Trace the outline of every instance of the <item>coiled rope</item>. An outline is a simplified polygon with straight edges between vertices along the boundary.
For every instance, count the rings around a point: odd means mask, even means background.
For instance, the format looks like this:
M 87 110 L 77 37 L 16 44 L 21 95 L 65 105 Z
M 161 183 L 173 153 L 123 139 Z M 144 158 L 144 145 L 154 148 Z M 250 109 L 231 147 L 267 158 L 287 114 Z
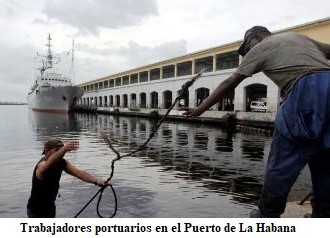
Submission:
M 101 135 L 112 151 L 116 154 L 116 158 L 112 160 L 111 165 L 111 171 L 109 176 L 106 181 L 109 182 L 112 178 L 114 174 L 114 166 L 115 162 L 125 157 L 129 157 L 146 148 L 147 145 L 154 136 L 158 129 L 168 116 L 171 111 L 177 103 L 194 83 L 203 73 L 206 69 L 202 69 L 191 79 L 182 85 L 182 89 L 178 97 L 177 97 L 161 119 L 158 122 L 154 128 L 146 141 L 136 149 L 128 153 L 121 155 L 113 146 L 108 136 L 103 132 L 101 132 Z M 98 195 L 99 195 L 96 208 L 98 216 L 101 218 L 105 218 L 100 212 L 100 205 L 102 198 L 103 193 L 106 187 L 101 187 L 96 193 L 86 204 L 74 217 L 77 218 L 89 205 L 96 197 Z M 112 185 L 110 183 L 108 187 L 112 190 L 115 202 L 115 206 L 112 215 L 107 218 L 113 218 L 117 211 L 117 199 L 115 191 Z

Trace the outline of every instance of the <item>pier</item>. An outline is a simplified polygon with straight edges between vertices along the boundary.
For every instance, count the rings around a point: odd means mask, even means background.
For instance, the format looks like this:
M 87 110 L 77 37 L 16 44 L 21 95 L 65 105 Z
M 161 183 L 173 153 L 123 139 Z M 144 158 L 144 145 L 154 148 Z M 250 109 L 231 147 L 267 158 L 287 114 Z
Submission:
M 194 123 L 211 124 L 215 124 L 232 130 L 233 129 L 250 132 L 263 134 L 271 136 L 274 128 L 274 121 L 275 113 L 244 112 L 240 112 L 222 111 L 223 112 L 215 111 L 207 111 L 202 115 L 198 117 L 190 118 L 189 119 L 183 116 L 183 111 L 179 111 L 174 108 L 170 113 L 166 119 L 176 121 L 184 121 Z M 164 116 L 167 110 L 166 109 L 162 109 L 132 108 L 134 109 L 126 108 L 107 107 L 85 106 L 77 106 L 74 111 L 80 113 L 88 113 L 105 114 L 118 116 L 135 117 L 141 117 L 145 118 L 158 119 Z

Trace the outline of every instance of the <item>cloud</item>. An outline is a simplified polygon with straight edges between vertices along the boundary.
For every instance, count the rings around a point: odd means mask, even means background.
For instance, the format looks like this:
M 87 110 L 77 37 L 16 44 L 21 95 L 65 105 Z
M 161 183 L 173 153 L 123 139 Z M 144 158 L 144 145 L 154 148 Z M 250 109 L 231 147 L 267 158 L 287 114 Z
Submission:
M 183 55 L 187 53 L 187 44 L 186 40 L 179 40 L 177 41 L 165 42 L 159 45 L 152 47 L 144 46 L 132 41 L 130 41 L 127 47 L 122 47 L 116 50 L 116 53 L 131 59 L 133 64 L 141 66 L 145 64 L 155 63 L 155 62 L 169 59 L 175 57 Z
M 10 101 L 26 101 L 26 96 L 31 85 L 34 79 L 34 69 L 36 69 L 35 61 L 33 57 L 36 51 L 35 48 L 30 45 L 25 45 L 18 47 L 13 47 L 5 45 L 0 44 L 1 53 L 0 56 L 0 86 L 1 84 L 0 92 L 1 98 Z
M 0 44 L 1 53 L 0 56 L 0 77 L 3 82 L 5 81 L 9 83 L 17 84 L 19 83 L 24 84 L 28 84 L 32 83 L 33 69 L 36 68 L 34 61 L 34 55 L 36 54 L 36 50 L 33 46 L 29 45 L 23 45 L 19 47 L 11 47 L 8 45 L 4 45 Z M 23 75 L 26 78 L 22 79 Z
M 118 28 L 132 26 L 140 24 L 144 19 L 150 16 L 157 15 L 158 13 L 157 5 L 155 0 L 110 0 L 112 1 L 102 0 L 76 1 L 77 0 L 51 0 L 47 2 L 43 11 L 48 21 L 58 21 L 64 24 L 68 24 L 78 29 L 80 34 L 86 34 L 90 33 L 96 35 L 98 35 L 100 28 L 107 28 L 116 29 Z M 43 21 L 40 19 L 36 19 L 36 21 Z
M 167 42 L 154 46 L 145 46 L 133 41 L 129 42 L 127 46 L 123 46 L 118 48 L 113 48 L 109 47 L 100 49 L 100 48 L 91 47 L 86 45 L 77 45 L 77 52 L 76 77 L 77 81 L 82 82 L 106 76 L 130 69 L 165 60 L 187 54 L 187 44 L 186 40 L 180 40 L 176 41 Z M 82 56 L 86 54 L 86 58 Z
M 14 15 L 15 10 L 17 6 L 17 4 L 13 1 L 9 1 L 2 4 L 2 6 L 0 10 L 0 15 L 2 15 L 6 17 L 12 17 L 10 16 Z

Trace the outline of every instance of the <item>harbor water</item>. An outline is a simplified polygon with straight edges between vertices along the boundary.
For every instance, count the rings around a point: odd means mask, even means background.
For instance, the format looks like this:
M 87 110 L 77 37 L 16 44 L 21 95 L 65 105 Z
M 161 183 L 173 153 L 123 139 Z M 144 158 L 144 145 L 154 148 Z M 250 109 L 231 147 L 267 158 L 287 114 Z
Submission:
M 229 133 L 226 129 L 212 125 L 165 121 L 145 149 L 132 156 L 121 159 L 115 163 L 112 184 L 118 199 L 117 218 L 194 218 L 198 217 L 213 218 L 233 218 L 248 217 L 249 211 L 254 208 L 261 192 L 266 161 L 272 137 L 251 132 L 237 131 Z M 76 166 L 89 172 L 98 178 L 108 178 L 111 171 L 111 161 L 117 157 L 101 137 L 100 132 L 105 132 L 113 142 L 116 149 L 121 153 L 130 152 L 146 141 L 155 125 L 154 121 L 145 118 L 127 117 L 116 117 L 109 115 L 83 114 L 73 114 L 69 115 L 31 112 L 26 105 L 0 105 L 0 164 L 1 176 L 0 199 L 0 217 L 26 217 L 26 204 L 30 194 L 32 173 L 35 165 L 41 157 L 44 141 L 49 137 L 60 137 L 64 142 L 73 139 L 79 140 L 80 148 L 75 152 L 67 153 L 66 158 Z M 85 183 L 63 172 L 60 184 L 59 194 L 56 201 L 57 217 L 73 218 L 93 196 L 99 190 L 96 186 Z M 289 201 L 302 200 L 311 189 L 309 170 L 305 169 L 301 174 L 290 193 Z M 114 209 L 114 199 L 110 189 L 105 189 L 99 210 L 104 216 L 111 215 Z M 96 206 L 97 198 L 78 217 L 97 217 Z

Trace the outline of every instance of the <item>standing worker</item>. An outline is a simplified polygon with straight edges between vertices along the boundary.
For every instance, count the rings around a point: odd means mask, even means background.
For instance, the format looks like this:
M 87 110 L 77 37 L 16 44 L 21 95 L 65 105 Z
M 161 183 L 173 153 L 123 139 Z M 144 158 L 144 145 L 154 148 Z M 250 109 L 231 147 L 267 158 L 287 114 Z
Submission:
M 330 45 L 311 39 L 306 36 L 291 32 L 272 35 L 268 29 L 262 26 L 254 26 L 245 33 L 243 44 L 238 48 L 238 53 L 244 57 L 236 72 L 219 84 L 215 90 L 195 109 L 184 108 L 186 117 L 198 116 L 219 101 L 228 91 L 232 90 L 246 78 L 263 71 L 280 89 L 283 97 L 283 101 L 277 112 L 275 120 L 275 128 L 270 152 L 265 173 L 263 189 L 257 210 L 250 213 L 250 217 L 280 217 L 285 209 L 288 195 L 301 170 L 308 163 L 311 173 L 314 199 L 312 217 L 330 217 L 330 62 Z
M 67 152 L 77 150 L 79 146 L 79 141 L 68 141 L 65 145 L 59 139 L 49 139 L 45 144 L 43 153 L 44 157 L 38 162 L 33 171 L 31 195 L 28 201 L 27 208 L 27 215 L 31 218 L 53 218 L 56 214 L 55 200 L 59 189 L 59 183 L 61 176 L 63 170 L 68 173 L 86 182 L 94 184 L 101 187 L 108 185 L 106 180 L 95 178 L 87 172 L 79 169 L 63 158 Z

